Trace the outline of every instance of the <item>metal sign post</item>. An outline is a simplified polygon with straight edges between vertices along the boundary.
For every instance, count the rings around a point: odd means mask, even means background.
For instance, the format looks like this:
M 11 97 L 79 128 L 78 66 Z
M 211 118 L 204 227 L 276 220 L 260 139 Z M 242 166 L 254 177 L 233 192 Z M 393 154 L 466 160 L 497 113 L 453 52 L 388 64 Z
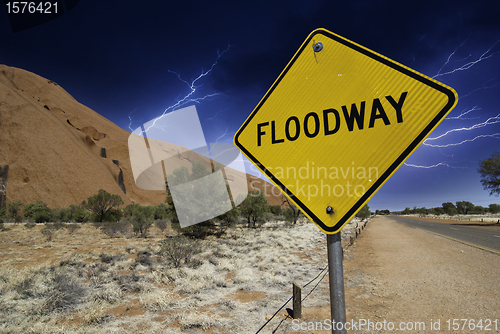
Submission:
M 346 334 L 347 332 L 344 327 L 346 323 L 346 315 L 344 289 L 343 268 L 343 252 L 341 244 L 341 232 L 334 234 L 327 234 L 327 246 L 328 254 L 329 276 L 330 300 L 331 311 L 332 327 L 332 334 Z

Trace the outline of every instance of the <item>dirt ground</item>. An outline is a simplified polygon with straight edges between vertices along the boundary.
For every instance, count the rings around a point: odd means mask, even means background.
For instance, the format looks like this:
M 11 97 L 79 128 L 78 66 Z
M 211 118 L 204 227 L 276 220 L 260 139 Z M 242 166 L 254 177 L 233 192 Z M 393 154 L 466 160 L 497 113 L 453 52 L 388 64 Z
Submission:
M 24 306 L 33 310 L 30 299 L 20 299 L 21 284 L 30 283 L 5 274 L 2 285 L 12 298 L 4 298 L 5 305 L 16 309 L 4 315 L 19 317 L 20 325 L 7 327 L 0 331 L 6 333 L 17 327 L 22 333 L 23 323 L 34 328 L 33 333 L 88 333 L 109 331 L 119 333 L 255 333 L 291 295 L 291 281 L 301 285 L 303 302 L 302 319 L 292 322 L 285 308 L 292 308 L 290 301 L 260 333 L 331 333 L 324 321 L 330 318 L 328 276 L 320 271 L 327 264 L 326 237 L 314 225 L 305 223 L 296 226 L 276 225 L 254 230 L 241 229 L 220 240 L 206 241 L 207 250 L 201 258 L 204 264 L 196 270 L 173 271 L 165 269 L 151 256 L 151 265 L 140 262 L 139 255 L 148 250 L 153 253 L 164 234 L 154 228 L 149 239 L 106 238 L 91 226 L 72 233 L 60 230 L 50 242 L 45 240 L 38 229 L 30 230 L 20 226 L 2 234 L 0 245 L 0 269 L 8 273 L 27 273 L 28 268 L 43 262 L 64 270 L 77 264 L 85 275 L 85 284 L 101 286 L 102 290 L 92 290 L 92 296 L 102 301 L 98 304 L 88 302 L 68 313 L 62 313 L 53 320 L 48 316 L 22 318 Z M 461 244 L 393 221 L 385 217 L 376 217 L 369 222 L 353 245 L 348 246 L 349 236 L 355 236 L 356 224 L 346 226 L 343 231 L 345 295 L 348 322 L 358 327 L 348 333 L 491 333 L 500 332 L 500 280 L 500 256 Z M 140 292 L 119 292 L 117 283 L 135 276 Z M 102 253 L 122 256 L 108 264 Z M 197 275 L 202 275 L 207 282 L 198 286 Z M 319 274 L 319 278 L 306 287 L 302 286 Z M 397 330 L 401 323 L 414 329 Z M 36 323 L 37 319 L 48 322 L 44 325 Z M 48 276 L 52 269 L 44 266 Z M 462 319 L 471 319 L 464 325 Z M 396 329 L 389 330 L 392 323 Z M 40 280 L 41 274 L 33 278 Z
M 500 279 L 500 256 L 437 236 L 415 228 L 400 224 L 385 217 L 377 217 L 372 219 L 357 241 L 345 252 L 344 269 L 347 321 L 358 324 L 357 330 L 348 333 L 393 333 L 397 332 L 420 333 L 500 333 Z M 329 304 L 313 310 L 305 309 L 305 316 L 295 326 L 288 320 L 286 333 L 332 333 L 328 330 L 312 330 L 324 328 L 317 323 L 329 317 Z M 371 329 L 366 328 L 369 321 L 373 324 Z M 300 324 L 304 330 L 296 330 Z M 324 277 L 326 285 L 329 277 Z M 365 324 L 362 328 L 358 327 L 361 323 Z

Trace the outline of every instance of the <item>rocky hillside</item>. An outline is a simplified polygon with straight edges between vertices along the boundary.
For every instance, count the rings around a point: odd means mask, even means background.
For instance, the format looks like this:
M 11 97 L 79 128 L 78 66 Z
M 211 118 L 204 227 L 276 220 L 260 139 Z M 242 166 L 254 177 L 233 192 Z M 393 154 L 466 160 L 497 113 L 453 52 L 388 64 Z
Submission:
M 138 187 L 134 181 L 129 154 L 128 141 L 130 133 L 77 101 L 57 83 L 21 69 L 0 65 L 0 207 L 9 202 L 20 200 L 24 203 L 31 203 L 41 199 L 52 207 L 63 207 L 80 202 L 95 194 L 101 188 L 107 191 L 121 196 L 125 204 L 138 203 L 145 205 L 155 205 L 163 202 L 166 195 L 165 190 L 145 190 Z M 265 194 L 271 204 L 281 204 L 280 192 L 268 183 L 258 178 L 234 171 L 225 175 L 228 183 L 246 176 L 249 189 L 266 189 Z M 197 153 L 185 151 L 179 158 L 179 165 L 189 166 Z

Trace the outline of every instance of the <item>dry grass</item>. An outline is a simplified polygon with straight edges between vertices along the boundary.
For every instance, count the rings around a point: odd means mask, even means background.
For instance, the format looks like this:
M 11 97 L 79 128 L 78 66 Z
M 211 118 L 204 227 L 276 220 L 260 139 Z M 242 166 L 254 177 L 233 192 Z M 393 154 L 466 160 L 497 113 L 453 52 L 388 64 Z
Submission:
M 146 333 L 184 333 L 203 332 L 209 329 L 213 333 L 251 333 L 256 331 L 274 311 L 290 297 L 292 281 L 302 285 L 314 278 L 326 264 L 326 236 L 310 222 L 303 221 L 294 225 L 282 222 L 269 222 L 257 229 L 233 227 L 221 238 L 212 237 L 196 242 L 200 251 L 191 255 L 189 260 L 176 263 L 162 252 L 161 243 L 165 234 L 159 228 L 151 228 L 151 238 L 111 238 L 88 224 L 70 233 L 65 229 L 57 230 L 49 242 L 40 232 L 43 225 L 28 229 L 22 225 L 10 225 L 11 230 L 0 233 L 0 333 L 94 333 L 98 332 L 123 333 L 137 332 Z M 304 302 L 309 306 L 324 305 L 328 303 L 326 283 Z M 350 235 L 350 226 L 343 230 L 344 239 Z M 166 234 L 174 233 L 168 228 Z

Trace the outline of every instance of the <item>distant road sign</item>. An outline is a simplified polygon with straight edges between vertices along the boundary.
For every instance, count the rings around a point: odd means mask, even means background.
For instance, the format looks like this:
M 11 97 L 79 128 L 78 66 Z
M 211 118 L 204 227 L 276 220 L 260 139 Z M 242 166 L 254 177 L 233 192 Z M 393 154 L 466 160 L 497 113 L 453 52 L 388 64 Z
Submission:
M 458 97 L 454 90 L 439 82 L 357 44 L 324 29 L 317 29 L 311 33 L 269 90 L 235 135 L 234 144 L 313 221 L 324 233 L 336 234 L 363 206 L 456 105 Z

